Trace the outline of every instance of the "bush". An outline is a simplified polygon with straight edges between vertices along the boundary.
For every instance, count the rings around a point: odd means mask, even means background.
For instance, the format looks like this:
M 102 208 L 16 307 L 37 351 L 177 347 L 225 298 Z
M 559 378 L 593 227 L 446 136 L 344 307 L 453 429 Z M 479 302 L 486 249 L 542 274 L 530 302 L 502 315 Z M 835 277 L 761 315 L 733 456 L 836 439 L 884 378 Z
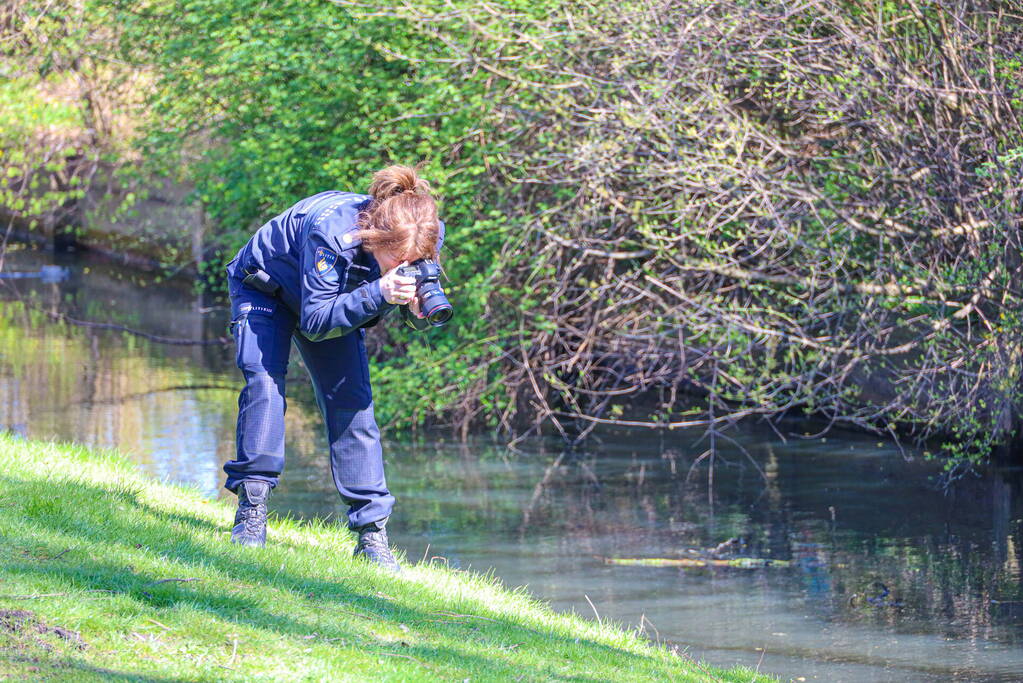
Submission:
M 382 417 L 414 425 L 428 418 L 513 429 L 550 424 L 574 440 L 600 422 L 653 427 L 704 425 L 714 429 L 748 415 L 779 416 L 799 409 L 885 433 L 944 438 L 952 455 L 976 458 L 1018 433 L 1023 403 L 1019 173 L 1023 168 L 1020 20 L 994 3 L 883 3 L 830 0 L 805 6 L 768 2 L 471 3 L 418 0 L 398 5 L 235 0 L 89 0 L 86 16 L 118 26 L 119 60 L 144 75 L 147 105 L 138 145 L 147 169 L 190 182 L 216 228 L 215 245 L 226 258 L 263 222 L 301 197 L 329 188 L 364 189 L 372 172 L 387 163 L 425 161 L 424 173 L 438 188 L 449 229 L 445 258 L 456 322 L 426 336 L 374 335 Z M 220 259 L 210 260 L 209 285 L 220 281 Z
M 493 117 L 498 136 L 509 141 L 499 164 L 507 179 L 501 205 L 505 213 L 528 218 L 529 232 L 505 246 L 514 256 L 494 284 L 495 298 L 508 291 L 496 329 L 520 331 L 509 343 L 508 383 L 548 419 L 578 424 L 720 425 L 750 414 L 776 416 L 800 409 L 883 432 L 945 437 L 952 454 L 977 458 L 1018 431 L 1023 389 L 1020 379 L 1021 323 L 1020 155 L 1020 22 L 989 2 L 971 5 L 828 2 L 794 8 L 788 3 L 662 1 L 560 7 L 542 19 L 473 9 L 433 24 L 436 35 L 460 57 L 461 68 L 502 74 L 505 97 Z M 700 414 L 692 420 L 682 413 L 694 394 L 703 397 Z M 659 395 L 654 404 L 629 405 Z

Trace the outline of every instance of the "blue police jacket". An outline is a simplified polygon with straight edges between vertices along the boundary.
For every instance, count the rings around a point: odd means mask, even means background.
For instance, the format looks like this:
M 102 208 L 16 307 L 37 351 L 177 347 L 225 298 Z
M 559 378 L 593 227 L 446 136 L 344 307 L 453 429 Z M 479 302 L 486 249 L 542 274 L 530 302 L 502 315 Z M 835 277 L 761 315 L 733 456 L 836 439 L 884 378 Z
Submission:
M 373 255 L 359 247 L 361 242 L 356 235 L 359 213 L 369 207 L 371 196 L 337 191 L 327 191 L 302 200 L 261 226 L 227 266 L 229 276 L 243 278 L 256 269 L 264 271 L 279 285 L 278 297 L 299 316 L 299 331 L 310 340 L 315 341 L 341 336 L 361 327 L 371 326 L 395 307 L 384 300 L 379 283 L 381 275 L 379 265 Z M 444 223 L 440 222 L 439 250 L 444 238 Z

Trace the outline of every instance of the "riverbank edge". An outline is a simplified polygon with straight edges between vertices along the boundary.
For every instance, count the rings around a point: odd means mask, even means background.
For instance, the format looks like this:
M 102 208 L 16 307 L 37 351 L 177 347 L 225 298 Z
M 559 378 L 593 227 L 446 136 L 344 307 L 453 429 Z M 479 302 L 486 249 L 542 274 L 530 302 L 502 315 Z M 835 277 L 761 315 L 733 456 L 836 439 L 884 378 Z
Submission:
M 744 668 L 715 670 L 610 622 L 558 614 L 521 589 L 507 590 L 494 577 L 401 558 L 406 570 L 395 577 L 351 557 L 352 535 L 338 524 L 273 519 L 266 549 L 240 548 L 227 543 L 233 511 L 228 504 L 204 498 L 197 490 L 149 479 L 118 453 L 0 436 L 0 675 L 55 680 L 366 680 L 625 680 L 732 681 L 771 680 Z

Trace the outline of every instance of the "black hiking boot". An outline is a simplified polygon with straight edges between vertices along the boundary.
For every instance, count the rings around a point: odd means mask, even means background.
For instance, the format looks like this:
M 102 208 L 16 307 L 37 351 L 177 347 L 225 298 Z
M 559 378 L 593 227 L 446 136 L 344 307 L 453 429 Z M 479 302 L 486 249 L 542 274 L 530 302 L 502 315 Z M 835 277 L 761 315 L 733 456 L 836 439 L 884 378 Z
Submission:
M 400 567 L 389 547 L 387 535 L 385 528 L 386 519 L 354 529 L 360 536 L 354 554 L 355 558 L 361 556 L 387 570 L 395 573 L 400 572 Z
M 235 523 L 231 536 L 231 542 L 247 546 L 264 547 L 266 538 L 267 504 L 270 488 L 268 483 L 256 480 L 245 480 L 237 488 L 238 502 L 238 509 L 235 516 Z

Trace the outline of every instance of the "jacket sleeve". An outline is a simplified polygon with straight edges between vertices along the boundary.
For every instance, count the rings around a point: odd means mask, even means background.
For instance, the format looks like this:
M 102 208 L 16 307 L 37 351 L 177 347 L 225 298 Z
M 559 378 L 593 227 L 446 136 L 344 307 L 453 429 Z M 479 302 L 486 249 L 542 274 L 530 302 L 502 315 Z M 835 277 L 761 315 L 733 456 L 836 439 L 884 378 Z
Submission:
M 349 264 L 348 260 L 337 251 L 337 247 L 318 230 L 310 230 L 302 249 L 300 264 L 301 295 L 299 331 L 312 342 L 342 336 L 365 324 L 374 318 L 390 311 L 394 306 L 384 300 L 378 280 L 367 282 L 349 292 L 342 291 Z

